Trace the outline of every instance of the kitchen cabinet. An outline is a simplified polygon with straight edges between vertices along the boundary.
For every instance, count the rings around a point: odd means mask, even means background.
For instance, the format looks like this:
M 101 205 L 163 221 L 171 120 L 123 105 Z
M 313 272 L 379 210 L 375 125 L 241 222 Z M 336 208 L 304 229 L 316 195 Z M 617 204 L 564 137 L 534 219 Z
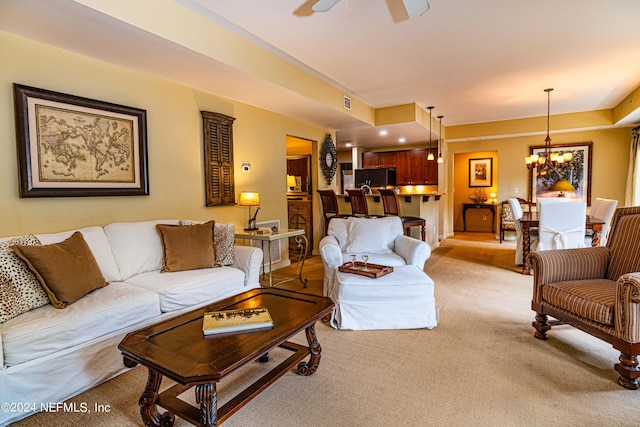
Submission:
M 364 152 L 362 158 L 363 168 L 391 168 L 395 167 L 396 161 L 396 152 Z
M 396 174 L 396 185 L 438 185 L 438 165 L 436 160 L 427 160 L 428 153 L 428 149 L 424 148 L 405 150 L 389 152 L 367 152 L 363 153 L 363 168 L 395 168 Z M 436 151 L 432 150 L 434 156 L 437 155 Z
M 419 149 L 407 150 L 396 152 L 396 179 L 397 185 L 437 185 L 438 181 L 438 165 L 436 160 L 427 160 L 428 153 L 428 149 L 421 148 Z

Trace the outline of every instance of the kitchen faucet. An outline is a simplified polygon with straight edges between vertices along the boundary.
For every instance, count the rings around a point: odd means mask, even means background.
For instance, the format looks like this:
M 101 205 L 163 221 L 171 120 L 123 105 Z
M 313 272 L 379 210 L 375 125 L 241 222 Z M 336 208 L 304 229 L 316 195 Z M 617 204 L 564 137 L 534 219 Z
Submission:
M 370 185 L 369 185 L 371 181 L 369 180 L 368 180 L 359 188 L 363 190 L 364 190 L 365 194 L 372 194 L 372 191 Z

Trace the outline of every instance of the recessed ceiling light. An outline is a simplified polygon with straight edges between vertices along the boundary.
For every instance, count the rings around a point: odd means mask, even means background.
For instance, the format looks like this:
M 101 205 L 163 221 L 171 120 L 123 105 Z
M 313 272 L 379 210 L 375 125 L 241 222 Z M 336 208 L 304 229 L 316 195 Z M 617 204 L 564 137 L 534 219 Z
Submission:
M 386 130 L 381 130 L 379 133 L 380 136 L 384 136 L 388 135 L 388 131 Z
M 344 145 L 347 147 L 352 147 L 352 143 L 349 142 Z
M 405 143 L 406 141 L 407 140 L 403 137 L 399 138 L 398 142 L 401 143 Z

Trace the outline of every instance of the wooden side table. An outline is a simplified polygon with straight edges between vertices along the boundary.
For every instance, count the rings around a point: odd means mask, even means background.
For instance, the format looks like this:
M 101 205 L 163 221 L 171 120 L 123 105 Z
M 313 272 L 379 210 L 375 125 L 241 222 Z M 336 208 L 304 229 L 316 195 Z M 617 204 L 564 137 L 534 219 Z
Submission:
M 265 253 L 264 246 L 264 242 L 267 242 L 267 247 L 269 266 L 269 287 L 274 286 L 273 282 L 272 271 L 273 267 L 271 253 L 271 242 L 282 239 L 294 238 L 296 242 L 301 249 L 297 262 L 296 273 L 296 277 L 279 281 L 276 285 L 289 281 L 298 279 L 306 289 L 308 279 L 302 279 L 302 271 L 307 254 L 309 245 L 304 229 L 280 229 L 276 232 L 266 229 L 260 229 L 255 231 L 244 231 L 235 233 L 235 238 L 261 241 L 263 253 Z M 266 274 L 263 261 L 262 268 L 262 278 Z
M 471 208 L 480 209 L 488 209 L 492 214 L 492 233 L 495 233 L 495 222 L 496 208 L 496 204 L 492 203 L 463 203 L 462 213 L 463 221 L 463 231 L 466 231 L 466 211 Z

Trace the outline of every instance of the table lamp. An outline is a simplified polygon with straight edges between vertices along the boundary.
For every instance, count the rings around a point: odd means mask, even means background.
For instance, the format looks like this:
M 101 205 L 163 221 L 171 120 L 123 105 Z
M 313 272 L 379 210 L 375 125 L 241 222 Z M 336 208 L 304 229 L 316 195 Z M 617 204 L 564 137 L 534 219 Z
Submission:
M 287 184 L 288 190 L 289 192 L 293 192 L 295 189 L 296 183 L 296 179 L 294 175 L 287 175 Z
M 567 179 L 563 178 L 558 180 L 549 188 L 549 191 L 557 191 L 559 192 L 558 197 L 566 197 L 565 192 L 572 192 L 576 191 L 576 190 Z
M 248 227 L 243 230 L 248 231 L 254 231 L 259 229 L 256 225 L 256 218 L 259 210 L 260 202 L 259 193 L 255 192 L 240 192 L 239 206 L 249 206 L 249 214 Z M 251 206 L 258 206 L 258 208 L 254 214 L 251 218 Z
M 494 192 L 490 193 L 490 203 L 497 203 L 496 194 L 497 193 Z

